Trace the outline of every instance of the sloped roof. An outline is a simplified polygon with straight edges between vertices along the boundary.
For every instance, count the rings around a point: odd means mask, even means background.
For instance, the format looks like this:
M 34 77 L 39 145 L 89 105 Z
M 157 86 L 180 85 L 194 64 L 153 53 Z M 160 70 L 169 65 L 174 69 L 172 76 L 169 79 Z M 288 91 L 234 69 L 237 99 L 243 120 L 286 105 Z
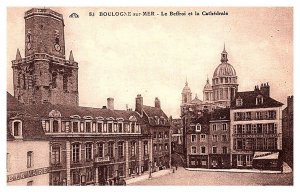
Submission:
M 22 121 L 22 134 L 23 140 L 46 140 L 47 138 L 44 131 L 40 120 L 34 117 L 26 110 L 26 106 L 23 104 L 17 101 L 11 94 L 7 92 L 7 140 L 13 140 L 15 139 L 12 134 L 11 131 L 11 125 L 9 124 L 9 120 L 14 119 L 18 119 Z
M 8 92 L 7 93 L 7 111 L 17 111 L 22 109 L 24 105 L 21 103 L 13 96 Z
M 107 118 L 111 117 L 115 119 L 119 118 L 123 118 L 125 120 L 129 120 L 130 115 L 131 116 L 135 116 L 139 122 L 140 117 L 139 116 L 136 111 L 118 110 L 114 110 L 98 108 L 88 107 L 77 106 L 59 105 L 45 104 L 42 104 L 38 105 L 32 105 L 26 106 L 26 111 L 34 116 L 43 117 L 48 117 L 50 112 L 53 110 L 56 110 L 60 112 L 62 117 L 65 118 L 69 118 L 74 115 L 79 115 L 81 118 L 85 116 L 90 116 L 93 118 L 100 117 Z
M 211 112 L 211 121 L 218 120 L 230 120 L 230 108 L 218 108 L 220 109 L 215 109 L 215 110 Z
M 196 94 L 195 98 L 190 102 L 193 104 L 202 104 L 202 102 L 197 96 Z
M 263 94 L 258 90 L 254 90 L 256 91 L 237 92 L 235 99 L 231 102 L 231 106 L 233 109 L 252 108 L 262 108 L 275 107 L 279 107 L 283 105 L 284 104 L 274 99 Z M 258 95 L 261 95 L 263 98 L 263 103 L 258 105 L 256 105 L 256 99 Z M 236 106 L 236 99 L 238 99 L 238 98 L 242 99 L 242 106 Z
M 159 124 L 159 126 L 170 126 L 170 124 L 168 118 L 164 112 L 163 112 L 161 108 L 154 107 L 143 105 L 143 110 L 146 115 L 148 118 L 148 123 L 153 126 L 158 126 L 158 125 L 155 120 L 157 119 L 155 118 L 159 118 L 163 117 L 166 121 L 165 124 Z

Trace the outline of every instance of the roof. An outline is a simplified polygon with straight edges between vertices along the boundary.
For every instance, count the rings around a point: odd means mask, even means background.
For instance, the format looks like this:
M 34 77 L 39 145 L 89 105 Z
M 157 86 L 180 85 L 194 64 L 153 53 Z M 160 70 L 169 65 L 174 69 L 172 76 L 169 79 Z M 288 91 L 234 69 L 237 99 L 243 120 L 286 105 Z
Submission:
M 197 118 L 195 118 L 191 119 L 190 125 L 192 125 L 188 128 L 187 133 L 189 134 L 196 133 L 195 127 L 196 127 L 197 124 L 201 124 L 201 130 L 200 132 L 196 132 L 199 133 L 208 134 L 209 132 L 209 122 L 211 114 L 209 113 L 204 113 L 203 115 Z
M 91 118 L 101 117 L 105 119 L 111 117 L 115 119 L 119 118 L 123 118 L 125 120 L 129 120 L 130 116 L 134 116 L 139 120 L 140 118 L 136 111 L 118 110 L 114 110 L 98 108 L 88 107 L 77 106 L 63 105 L 41 104 L 38 105 L 30 105 L 26 106 L 26 111 L 32 115 L 44 118 L 49 117 L 49 113 L 53 110 L 56 110 L 60 112 L 62 117 L 65 118 L 69 118 L 74 115 L 77 115 L 81 117 L 88 116 L 93 117 Z
M 226 76 L 236 77 L 236 72 L 232 65 L 226 62 L 219 64 L 217 68 L 216 68 L 214 72 L 213 77 L 224 77 L 222 76 L 228 77 Z
M 230 108 L 218 108 L 220 109 L 215 109 L 215 110 L 211 112 L 211 121 L 222 120 L 230 120 Z
M 47 138 L 43 129 L 42 126 L 40 119 L 34 117 L 26 110 L 26 106 L 19 102 L 9 93 L 7 91 L 7 140 L 12 140 L 16 139 L 12 136 L 11 130 L 11 126 L 9 122 L 10 120 L 17 119 L 22 121 L 22 134 L 23 140 L 46 140 Z
M 188 82 L 186 81 L 185 85 L 182 91 L 182 93 L 191 93 L 191 90 L 188 85 Z
M 207 80 L 203 90 L 208 90 L 208 91 L 212 90 L 212 87 L 210 83 L 209 84 L 209 80 L 207 77 Z
M 164 112 L 163 112 L 161 108 L 154 107 L 143 105 L 143 110 L 146 115 L 148 118 L 148 123 L 153 126 L 170 126 L 170 124 L 168 118 Z M 162 118 L 162 117 L 167 121 L 163 124 L 160 120 L 159 123 L 158 125 L 156 119 L 158 118 Z
M 253 90 L 255 91 L 237 92 L 234 100 L 232 100 L 231 104 L 231 108 L 235 109 L 250 108 L 263 108 L 276 107 L 280 107 L 284 104 L 272 98 L 262 94 L 261 91 L 257 90 Z M 256 103 L 256 97 L 260 95 L 261 95 L 263 99 L 263 103 L 258 105 Z M 236 103 L 236 99 L 242 99 L 242 104 L 241 106 L 237 106 Z
M 197 94 L 195 97 L 191 102 L 193 104 L 202 104 L 202 101 L 199 99 L 198 98 Z
M 17 111 L 22 109 L 24 105 L 21 103 L 13 96 L 8 92 L 7 93 L 7 111 Z
M 126 120 L 130 120 L 130 116 L 134 116 L 138 122 L 143 123 L 142 119 L 137 112 L 133 111 L 121 110 L 114 110 L 98 108 L 86 107 L 79 106 L 59 105 L 53 105 L 49 103 L 45 104 L 24 105 L 17 101 L 11 94 L 7 93 L 7 140 L 14 140 L 14 137 L 12 136 L 9 121 L 13 119 L 20 119 L 22 122 L 22 132 L 23 140 L 43 140 L 48 139 L 42 127 L 42 118 L 49 118 L 49 114 L 54 110 L 59 112 L 61 117 L 67 119 L 72 116 L 77 115 L 82 118 L 86 116 L 93 117 L 91 118 L 101 117 L 105 119 L 108 118 L 114 118 L 112 119 L 123 118 L 126 122 Z M 163 114 L 164 118 L 165 116 L 161 109 L 155 108 L 156 110 L 151 109 L 150 111 L 155 115 L 159 114 Z

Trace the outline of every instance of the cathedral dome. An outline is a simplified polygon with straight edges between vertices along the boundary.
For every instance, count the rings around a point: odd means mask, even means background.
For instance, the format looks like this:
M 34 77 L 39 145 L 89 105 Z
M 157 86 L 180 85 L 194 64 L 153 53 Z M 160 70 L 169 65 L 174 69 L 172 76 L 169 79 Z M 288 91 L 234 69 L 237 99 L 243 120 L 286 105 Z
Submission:
M 228 76 L 232 77 L 236 77 L 236 72 L 232 65 L 227 62 L 228 60 L 227 55 L 228 55 L 225 49 L 225 45 L 224 43 L 224 48 L 221 54 L 221 64 L 219 64 L 219 65 L 215 70 L 213 76 L 213 78 L 218 77 L 224 77 L 224 76 L 228 77 Z
M 236 76 L 236 72 L 232 65 L 226 62 L 227 63 L 223 63 L 219 64 L 219 65 L 215 70 L 213 76 L 214 77 L 229 76 L 234 77 Z

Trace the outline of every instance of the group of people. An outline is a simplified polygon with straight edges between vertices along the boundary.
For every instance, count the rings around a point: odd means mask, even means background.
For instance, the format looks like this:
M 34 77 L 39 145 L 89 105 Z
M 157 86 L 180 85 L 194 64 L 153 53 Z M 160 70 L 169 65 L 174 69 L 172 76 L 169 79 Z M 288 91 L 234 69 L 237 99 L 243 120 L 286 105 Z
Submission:
M 124 178 L 116 177 L 115 177 L 112 179 L 104 180 L 106 181 L 102 184 L 107 185 L 112 185 L 110 186 L 115 185 L 126 185 L 126 182 Z

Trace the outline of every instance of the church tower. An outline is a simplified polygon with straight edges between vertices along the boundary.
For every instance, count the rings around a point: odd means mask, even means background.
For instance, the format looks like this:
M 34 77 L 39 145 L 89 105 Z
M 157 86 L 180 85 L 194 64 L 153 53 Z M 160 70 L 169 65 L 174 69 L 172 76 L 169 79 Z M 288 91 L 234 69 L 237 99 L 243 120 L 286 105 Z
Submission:
M 19 50 L 17 50 L 16 59 L 12 61 L 14 92 L 14 96 L 21 102 L 27 104 L 37 104 L 46 103 L 70 105 L 78 106 L 78 63 L 74 59 L 72 51 L 70 53 L 69 60 L 66 59 L 65 54 L 64 22 L 62 14 L 56 12 L 50 9 L 42 9 L 34 8 L 25 12 L 25 55 L 23 59 Z
M 187 80 L 186 81 L 185 86 L 182 91 L 182 104 L 187 104 L 191 102 L 192 98 L 192 93 L 190 88 L 189 88 Z
M 225 48 L 225 44 L 224 43 L 224 48 L 221 54 L 221 62 L 215 70 L 213 76 L 212 80 L 213 100 L 216 106 L 224 108 L 225 107 L 230 107 L 231 99 L 233 99 L 235 96 L 238 89 L 237 77 L 236 72 L 232 65 L 228 62 L 228 53 L 227 53 Z

